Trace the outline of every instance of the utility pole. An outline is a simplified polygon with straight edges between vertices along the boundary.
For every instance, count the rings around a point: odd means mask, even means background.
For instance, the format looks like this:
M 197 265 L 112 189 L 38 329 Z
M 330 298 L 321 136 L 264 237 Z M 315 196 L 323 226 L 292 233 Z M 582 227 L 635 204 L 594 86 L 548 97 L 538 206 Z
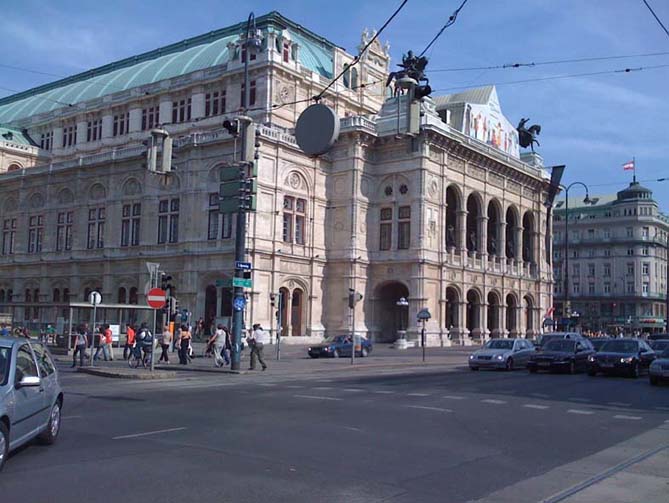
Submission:
M 255 17 L 252 11 L 248 19 L 244 43 L 245 50 L 241 52 L 245 55 L 244 62 L 244 91 L 242 105 L 242 115 L 237 116 L 242 142 L 240 172 L 239 203 L 237 209 L 235 253 L 235 262 L 244 262 L 246 255 L 246 209 L 255 210 L 254 195 L 247 197 L 248 188 L 248 167 L 254 163 L 253 154 L 254 143 L 255 129 L 252 120 L 247 114 L 250 103 L 250 88 L 249 71 L 250 51 L 260 48 L 260 41 L 255 28 Z M 243 315 L 245 302 L 244 287 L 236 285 L 233 280 L 233 308 L 232 330 L 233 334 L 231 366 L 231 370 L 240 370 L 240 355 L 242 332 L 244 320 Z M 243 279 L 243 271 L 235 268 L 235 278 Z

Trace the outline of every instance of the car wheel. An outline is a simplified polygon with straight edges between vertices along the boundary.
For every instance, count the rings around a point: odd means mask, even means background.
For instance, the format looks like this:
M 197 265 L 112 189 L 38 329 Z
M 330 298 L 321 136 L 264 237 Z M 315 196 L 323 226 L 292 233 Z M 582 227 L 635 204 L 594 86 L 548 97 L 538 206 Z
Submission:
M 574 361 L 572 360 L 570 363 L 568 371 L 570 375 L 571 373 L 572 375 L 576 373 L 576 366 Z
M 514 369 L 514 363 L 513 358 L 508 358 L 507 362 L 506 363 L 506 370 L 509 371 L 513 371 Z
M 0 471 L 1 471 L 8 456 L 9 450 L 9 435 L 7 427 L 4 422 L 0 422 Z
M 61 403 L 59 400 L 52 406 L 49 422 L 46 429 L 37 438 L 43 443 L 49 445 L 53 444 L 56 440 L 60 431 L 61 421 Z
M 367 357 L 369 354 L 368 349 L 363 347 L 361 350 L 361 357 Z
M 659 378 L 656 376 L 650 375 L 649 377 L 649 381 L 651 385 L 655 386 L 658 385 L 659 381 Z
M 317 358 L 317 355 L 313 354 L 309 354 L 309 356 L 313 359 Z
M 337 349 L 335 349 L 333 353 L 333 357 L 335 358 L 339 358 L 341 355 L 340 356 L 340 351 Z
M 630 370 L 630 377 L 634 378 L 638 378 L 640 375 L 640 368 L 638 362 L 634 362 Z

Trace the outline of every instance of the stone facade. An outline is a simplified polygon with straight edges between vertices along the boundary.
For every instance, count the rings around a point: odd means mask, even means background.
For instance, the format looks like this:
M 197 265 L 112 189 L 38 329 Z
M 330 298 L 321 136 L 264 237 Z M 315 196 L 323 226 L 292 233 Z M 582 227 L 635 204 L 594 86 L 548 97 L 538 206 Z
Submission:
M 275 17 L 258 25 L 268 40 L 250 68 L 257 98 L 249 113 L 259 125 L 258 208 L 247 219 L 247 251 L 253 268 L 245 319 L 277 331 L 269 293 L 277 293 L 282 300 L 283 335 L 293 342 L 319 341 L 324 335 L 350 332 L 353 317 L 356 331 L 383 341 L 394 341 L 399 329 L 406 329 L 410 342 L 417 339 L 416 313 L 426 306 L 433 315 L 427 326 L 429 344 L 466 344 L 489 337 L 532 336 L 540 330 L 541 313 L 552 305 L 552 271 L 549 261 L 545 201 L 548 182 L 541 168 L 533 167 L 442 122 L 430 98 L 423 100 L 419 135 L 393 129 L 408 97 L 384 98 L 383 80 L 389 65 L 388 50 L 376 42 L 351 74 L 323 97 L 341 116 L 341 134 L 333 150 L 318 158 L 307 158 L 298 148 L 291 128 L 311 97 L 329 82 L 294 55 L 308 45 L 326 42 L 280 17 L 292 29 L 277 32 Z M 207 116 L 214 90 L 227 90 L 226 114 L 239 108 L 241 64 L 235 58 L 235 37 L 227 47 L 232 59 L 221 65 L 111 94 L 80 105 L 86 112 L 63 108 L 16 120 L 14 127 L 30 130 L 33 137 L 52 134 L 52 150 L 38 149 L 36 166 L 0 175 L 4 248 L 0 260 L 0 306 L 18 319 L 53 322 L 69 301 L 83 301 L 91 289 L 101 290 L 104 302 L 143 304 L 148 275 L 146 262 L 157 262 L 171 277 L 180 306 L 209 322 L 230 322 L 235 225 L 232 215 L 217 212 L 220 171 L 233 169 L 238 142 L 220 127 L 223 115 Z M 176 171 L 166 176 L 146 172 L 143 123 L 152 108 L 175 139 Z M 332 45 L 332 74 L 353 58 Z M 349 287 L 364 295 L 353 314 L 346 303 Z M 189 103 L 190 120 L 179 121 L 179 102 Z M 102 315 L 109 321 L 131 316 L 115 309 Z M 128 121 L 123 134 L 117 134 L 121 117 Z M 408 299 L 408 307 L 396 306 L 401 297 Z

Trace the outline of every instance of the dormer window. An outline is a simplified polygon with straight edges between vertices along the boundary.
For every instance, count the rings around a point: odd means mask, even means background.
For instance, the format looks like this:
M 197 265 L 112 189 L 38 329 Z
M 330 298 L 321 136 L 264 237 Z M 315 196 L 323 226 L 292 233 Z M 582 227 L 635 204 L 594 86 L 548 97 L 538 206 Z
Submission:
M 282 46 L 283 44 L 282 57 L 284 62 L 288 63 L 290 59 L 290 52 L 291 54 L 290 47 L 290 43 L 288 42 L 283 42 Z

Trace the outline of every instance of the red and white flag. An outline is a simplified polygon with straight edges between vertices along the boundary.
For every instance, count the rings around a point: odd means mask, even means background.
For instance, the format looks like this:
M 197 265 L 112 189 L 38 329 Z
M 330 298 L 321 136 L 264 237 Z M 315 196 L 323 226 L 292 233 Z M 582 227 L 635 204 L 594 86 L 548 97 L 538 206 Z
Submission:
M 623 164 L 623 169 L 627 171 L 628 170 L 635 170 L 635 164 L 634 160 L 633 160 Z

